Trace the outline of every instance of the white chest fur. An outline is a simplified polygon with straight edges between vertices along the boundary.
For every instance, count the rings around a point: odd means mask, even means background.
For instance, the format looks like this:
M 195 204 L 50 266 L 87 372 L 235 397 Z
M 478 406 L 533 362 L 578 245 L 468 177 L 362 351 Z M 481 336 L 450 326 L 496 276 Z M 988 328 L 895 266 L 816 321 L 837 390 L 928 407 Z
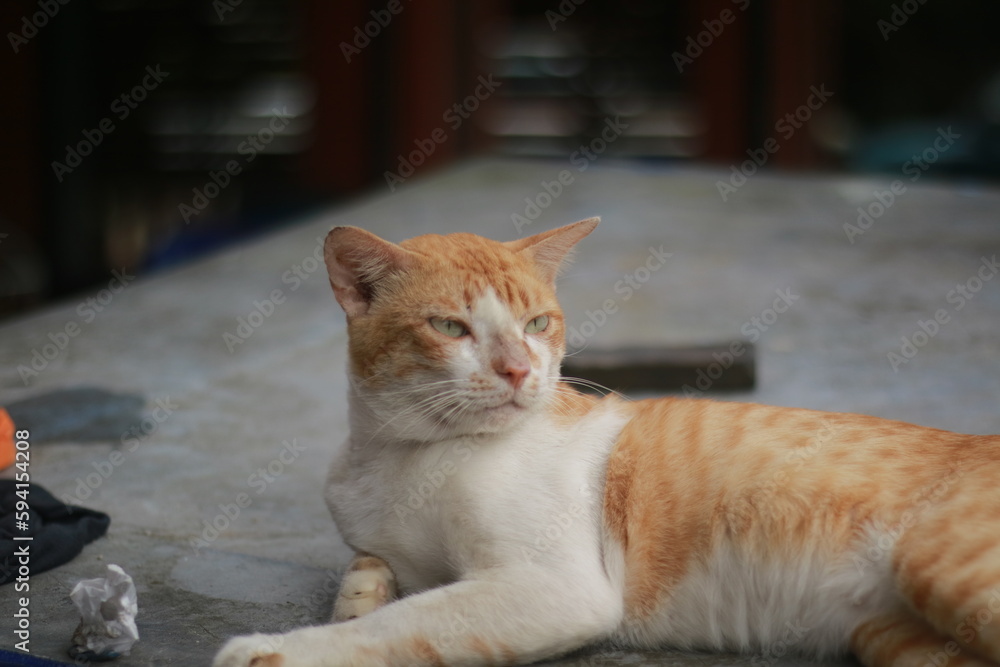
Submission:
M 373 441 L 362 447 L 350 439 L 332 467 L 326 497 L 341 532 L 352 547 L 377 555 L 390 563 L 404 592 L 409 593 L 441 585 L 499 565 L 545 566 L 548 562 L 562 569 L 576 561 L 590 570 L 601 557 L 602 502 L 606 461 L 627 416 L 618 403 L 606 400 L 582 420 L 558 422 L 543 414 L 528 417 L 516 430 L 501 435 L 473 436 L 433 443 L 381 443 Z

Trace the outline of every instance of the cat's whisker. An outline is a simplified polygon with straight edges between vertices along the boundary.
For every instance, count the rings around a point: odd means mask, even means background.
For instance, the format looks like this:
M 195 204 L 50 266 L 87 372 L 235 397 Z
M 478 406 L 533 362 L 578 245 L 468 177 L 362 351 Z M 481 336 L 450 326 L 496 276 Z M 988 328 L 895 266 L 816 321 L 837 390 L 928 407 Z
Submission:
M 418 393 L 432 387 L 450 384 L 460 384 L 467 383 L 470 381 L 462 377 L 457 379 L 450 379 L 427 382 L 395 390 L 381 390 L 377 392 L 380 396 L 391 396 L 412 393 Z M 363 380 L 351 378 L 354 389 L 363 389 L 365 385 L 377 376 L 373 376 Z M 383 374 L 383 372 L 376 375 Z
M 431 396 L 408 407 L 399 414 L 404 415 L 415 413 L 424 417 L 428 416 L 433 412 L 439 410 L 452 403 L 457 399 L 464 397 L 465 392 L 459 389 L 456 389 Z
M 382 423 L 372 434 L 368 441 L 369 443 L 380 433 L 387 427 L 401 418 L 413 416 L 415 414 L 421 417 L 427 417 L 434 411 L 439 409 L 458 397 L 462 397 L 465 393 L 463 389 L 452 389 L 452 390 L 429 396 L 420 401 L 407 406 Z
M 561 414 L 569 414 L 572 408 L 572 404 L 567 394 L 563 391 L 556 390 L 551 396 L 550 399 L 552 407 Z
M 418 398 L 426 395 L 429 389 L 446 389 L 442 386 L 438 387 L 419 385 L 421 386 L 411 387 L 408 389 L 400 389 L 395 391 L 383 392 L 379 392 L 379 398 L 390 398 L 393 400 L 398 400 L 405 399 L 409 397 Z M 464 388 L 458 387 L 453 390 L 465 392 Z M 433 397 L 439 396 L 441 394 L 434 394 Z
M 457 403 L 449 409 L 449 411 L 441 415 L 440 420 L 446 423 L 453 419 L 457 419 L 461 417 L 464 412 L 471 408 L 473 404 L 468 401 L 464 400 Z
M 350 383 L 355 389 L 364 387 L 375 380 L 380 378 L 391 370 L 391 368 L 387 368 L 385 369 L 374 373 L 370 376 L 366 378 L 360 378 L 350 373 L 348 375 L 348 379 Z
M 629 400 L 627 396 L 606 386 L 584 378 L 565 376 L 551 376 L 551 378 L 567 384 L 580 386 L 596 390 L 603 395 L 612 394 L 624 400 Z
M 559 406 L 563 415 L 571 415 L 579 412 L 579 396 L 580 392 L 573 390 L 568 390 L 564 389 L 560 390 L 559 399 Z
M 437 419 L 441 421 L 447 421 L 452 414 L 457 410 L 464 408 L 468 404 L 463 393 L 458 393 L 438 402 L 429 405 L 424 408 L 421 416 L 426 417 L 431 417 L 434 412 L 439 413 Z
M 424 396 L 415 402 L 406 405 L 406 412 L 417 409 L 426 404 L 438 400 L 464 394 L 465 390 L 461 388 L 457 388 Z M 371 402 L 380 403 L 387 397 L 392 397 L 394 404 L 404 403 L 406 397 L 414 394 L 419 395 L 427 393 L 413 388 L 409 390 L 401 390 L 393 394 L 381 393 L 365 398 Z

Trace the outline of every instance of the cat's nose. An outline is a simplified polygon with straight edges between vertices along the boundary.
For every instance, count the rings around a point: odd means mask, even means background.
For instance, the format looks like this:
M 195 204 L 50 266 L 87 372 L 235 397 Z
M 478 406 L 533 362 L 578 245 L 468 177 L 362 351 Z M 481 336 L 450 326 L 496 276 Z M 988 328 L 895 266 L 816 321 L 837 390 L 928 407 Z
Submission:
M 503 378 L 510 383 L 515 390 L 519 389 L 531 370 L 530 364 L 519 361 L 502 361 L 494 365 L 496 372 Z

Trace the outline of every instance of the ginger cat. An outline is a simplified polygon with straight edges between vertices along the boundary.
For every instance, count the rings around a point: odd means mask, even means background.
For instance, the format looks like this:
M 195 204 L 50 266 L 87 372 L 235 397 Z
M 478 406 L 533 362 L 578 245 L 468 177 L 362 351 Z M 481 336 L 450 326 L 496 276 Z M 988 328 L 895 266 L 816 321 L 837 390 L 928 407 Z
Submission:
M 570 249 L 598 225 L 594 218 L 505 244 L 468 234 L 417 237 L 396 246 L 356 227 L 332 229 L 324 246 L 331 285 L 347 316 L 350 341 L 350 436 L 331 469 L 326 496 L 338 528 L 358 555 L 344 577 L 332 624 L 287 633 L 234 638 L 220 651 L 215 667 L 339 667 L 526 664 L 601 641 L 637 648 L 663 647 L 773 653 L 778 645 L 811 657 L 854 652 L 865 665 L 988 665 L 1000 662 L 1000 436 L 963 435 L 865 416 L 681 398 L 630 401 L 581 395 L 559 377 L 565 329 L 553 282 Z

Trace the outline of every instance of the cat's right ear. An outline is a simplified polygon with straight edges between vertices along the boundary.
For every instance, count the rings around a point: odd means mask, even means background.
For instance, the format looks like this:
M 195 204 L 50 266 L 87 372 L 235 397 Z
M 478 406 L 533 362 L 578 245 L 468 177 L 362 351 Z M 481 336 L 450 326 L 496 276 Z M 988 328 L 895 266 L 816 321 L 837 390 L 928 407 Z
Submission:
M 337 300 L 349 318 L 364 314 L 370 306 L 377 292 L 379 282 L 389 275 L 404 270 L 412 261 L 409 253 L 401 247 L 360 228 L 346 226 L 333 228 L 327 235 L 324 246 L 324 256 L 331 284 Z
M 515 252 L 528 254 L 534 261 L 544 278 L 554 285 L 558 273 L 575 245 L 594 230 L 600 221 L 600 217 L 594 217 L 504 244 Z

